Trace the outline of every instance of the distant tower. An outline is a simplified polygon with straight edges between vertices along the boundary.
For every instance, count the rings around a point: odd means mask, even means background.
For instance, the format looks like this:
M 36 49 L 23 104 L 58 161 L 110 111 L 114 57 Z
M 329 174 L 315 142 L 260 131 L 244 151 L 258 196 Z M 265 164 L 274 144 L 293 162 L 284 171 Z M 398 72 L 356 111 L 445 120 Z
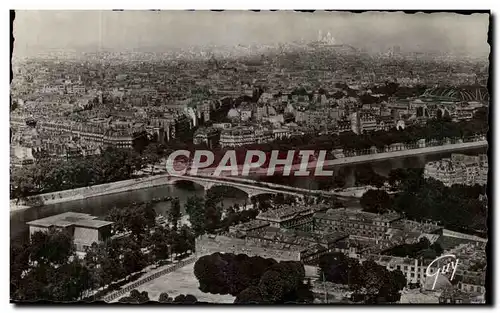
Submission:
M 318 35 L 318 42 L 319 42 L 323 41 L 322 30 L 319 30 Z
M 320 38 L 319 41 L 325 44 L 332 45 L 336 44 L 335 43 L 335 39 L 331 34 L 329 31 L 326 36 Z

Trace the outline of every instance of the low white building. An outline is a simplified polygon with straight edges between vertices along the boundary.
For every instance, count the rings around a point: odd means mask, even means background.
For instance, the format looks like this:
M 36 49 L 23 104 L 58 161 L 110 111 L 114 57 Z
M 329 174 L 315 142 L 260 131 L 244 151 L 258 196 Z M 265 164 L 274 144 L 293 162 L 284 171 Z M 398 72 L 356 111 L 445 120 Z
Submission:
M 85 213 L 67 212 L 64 213 L 32 221 L 25 223 L 29 226 L 30 236 L 37 232 L 47 232 L 52 229 L 67 231 L 72 237 L 77 252 L 85 252 L 85 249 L 95 243 L 101 242 L 111 237 L 111 226 L 113 222 L 97 220 L 97 217 Z

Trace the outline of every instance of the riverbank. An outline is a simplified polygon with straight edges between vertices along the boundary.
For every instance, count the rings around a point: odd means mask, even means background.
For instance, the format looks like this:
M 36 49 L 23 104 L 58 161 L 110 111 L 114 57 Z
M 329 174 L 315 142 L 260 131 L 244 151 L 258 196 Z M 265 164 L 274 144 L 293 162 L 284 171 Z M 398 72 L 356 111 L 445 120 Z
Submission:
M 471 142 L 461 143 L 421 148 L 407 150 L 387 152 L 356 156 L 324 161 L 324 167 L 351 164 L 378 161 L 389 159 L 413 156 L 424 154 L 430 154 L 450 152 L 457 150 L 466 150 L 487 147 L 489 143 L 485 140 Z
M 371 186 L 364 186 L 360 187 L 352 187 L 346 188 L 341 191 L 333 191 L 336 196 L 347 197 L 357 198 L 358 199 L 362 197 L 364 193 L 365 193 L 370 190 L 378 190 L 378 188 Z
M 160 186 L 169 184 L 169 174 L 161 174 L 152 176 L 132 179 L 105 184 L 85 187 L 38 195 L 29 197 L 24 201 L 10 200 L 10 211 L 14 212 L 27 209 L 31 207 L 61 203 L 124 192 Z M 387 159 L 398 158 L 424 154 L 432 154 L 487 147 L 487 141 L 479 141 L 475 142 L 471 142 L 432 147 L 414 149 L 402 151 L 397 151 L 366 155 L 345 158 L 325 161 L 324 167 L 331 166 L 338 166 L 368 162 L 379 161 Z M 263 170 L 267 173 L 267 169 Z
M 10 211 L 14 212 L 27 209 L 33 207 L 67 202 L 107 195 L 135 190 L 160 186 L 168 184 L 169 179 L 167 174 L 165 174 L 152 176 L 132 179 L 110 183 L 79 188 L 50 193 L 43 194 L 29 197 L 25 200 L 18 201 L 14 199 L 10 201 Z
M 361 163 L 369 163 L 383 161 L 389 159 L 395 159 L 428 154 L 435 154 L 451 152 L 458 150 L 462 150 L 462 151 L 488 147 L 488 144 L 486 140 L 482 140 L 480 141 L 451 144 L 404 150 L 377 153 L 339 158 L 331 160 L 325 160 L 321 166 L 323 169 L 338 166 L 355 165 Z M 291 165 L 278 165 L 274 168 L 276 173 L 280 173 L 285 171 L 285 168 L 289 168 L 289 173 L 293 173 L 299 171 L 308 170 L 306 171 L 316 170 L 319 165 L 318 160 L 315 160 L 308 163 L 304 170 L 302 164 L 298 163 Z M 263 168 L 262 167 L 250 169 L 249 173 L 254 176 L 267 176 L 268 168 Z M 213 174 L 216 169 L 215 164 L 213 167 L 197 169 L 197 175 L 210 176 Z M 242 173 L 244 165 L 237 165 L 237 169 L 238 173 Z M 230 178 L 229 172 L 227 171 L 220 173 L 226 178 Z

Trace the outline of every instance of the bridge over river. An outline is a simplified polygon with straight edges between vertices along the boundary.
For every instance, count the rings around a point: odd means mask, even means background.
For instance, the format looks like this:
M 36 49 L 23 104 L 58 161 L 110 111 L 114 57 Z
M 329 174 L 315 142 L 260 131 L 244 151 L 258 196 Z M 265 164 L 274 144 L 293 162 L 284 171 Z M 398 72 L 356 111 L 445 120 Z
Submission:
M 314 190 L 260 181 L 238 177 L 220 176 L 215 177 L 208 174 L 190 175 L 185 175 L 168 175 L 168 182 L 171 184 L 181 181 L 189 181 L 201 185 L 206 190 L 208 190 L 215 186 L 227 186 L 239 189 L 246 193 L 250 197 L 262 194 L 276 194 L 280 193 L 303 198 L 305 195 L 316 196 L 351 198 L 332 191 Z

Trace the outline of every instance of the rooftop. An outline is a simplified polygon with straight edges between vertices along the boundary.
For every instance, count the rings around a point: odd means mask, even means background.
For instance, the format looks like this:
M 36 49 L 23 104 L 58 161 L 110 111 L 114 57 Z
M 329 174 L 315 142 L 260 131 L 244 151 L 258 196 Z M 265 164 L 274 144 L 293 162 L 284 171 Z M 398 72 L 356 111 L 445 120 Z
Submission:
M 251 221 L 233 226 L 233 227 L 235 230 L 246 231 L 255 229 L 271 225 L 267 222 L 262 220 L 251 220 Z
M 69 212 L 64 213 L 28 222 L 25 224 L 32 226 L 48 227 L 52 226 L 61 227 L 67 227 L 72 225 L 91 228 L 99 228 L 108 225 L 112 224 L 112 222 L 104 221 L 100 220 L 96 220 L 97 217 L 85 213 Z
M 315 213 L 316 216 L 323 218 L 329 218 L 337 220 L 354 221 L 367 223 L 371 223 L 375 221 L 389 222 L 397 220 L 401 217 L 399 214 L 392 212 L 386 213 L 381 215 L 373 213 L 366 212 L 352 211 L 345 209 L 331 209 L 324 213 Z
M 289 205 L 284 205 L 272 210 L 268 210 L 270 211 L 260 213 L 257 217 L 258 219 L 262 219 L 267 220 L 267 219 L 276 220 L 282 219 L 293 215 L 299 215 L 299 214 L 307 212 L 312 211 L 312 207 L 300 206 L 296 206 L 298 205 L 293 206 Z
M 284 243 L 306 247 L 309 247 L 314 244 L 329 244 L 337 242 L 342 239 L 347 237 L 347 234 L 338 232 L 326 234 L 319 234 L 287 229 L 283 229 L 274 227 L 266 227 L 260 229 L 254 233 L 248 234 L 248 238 L 255 238 L 260 240 L 271 241 L 277 243 Z
M 84 219 L 75 223 L 75 226 L 79 226 L 89 228 L 100 228 L 109 225 L 113 224 L 113 222 L 101 220 L 93 219 Z

